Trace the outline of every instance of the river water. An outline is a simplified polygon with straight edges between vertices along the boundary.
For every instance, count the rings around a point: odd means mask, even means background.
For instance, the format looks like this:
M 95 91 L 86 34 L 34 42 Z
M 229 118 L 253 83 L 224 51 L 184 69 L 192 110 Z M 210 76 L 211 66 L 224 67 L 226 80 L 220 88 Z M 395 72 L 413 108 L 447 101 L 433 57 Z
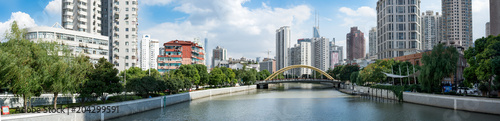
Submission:
M 468 120 L 481 121 L 500 120 L 500 116 L 496 115 L 459 111 L 435 107 L 406 103 L 401 103 L 390 100 L 372 99 L 363 97 L 347 95 L 333 89 L 323 89 L 321 85 L 313 84 L 282 84 L 278 85 L 270 86 L 271 89 L 263 89 L 247 91 L 218 96 L 214 96 L 177 104 L 153 110 L 113 119 L 111 119 L 116 121 L 131 120 L 196 120 L 202 121 L 211 120 L 219 121 L 224 120 L 236 121 L 275 120 L 301 120 L 308 121 L 312 120 L 371 121 L 386 121 L 397 120 L 395 121 L 410 120 L 429 121 L 450 120 L 455 121 Z

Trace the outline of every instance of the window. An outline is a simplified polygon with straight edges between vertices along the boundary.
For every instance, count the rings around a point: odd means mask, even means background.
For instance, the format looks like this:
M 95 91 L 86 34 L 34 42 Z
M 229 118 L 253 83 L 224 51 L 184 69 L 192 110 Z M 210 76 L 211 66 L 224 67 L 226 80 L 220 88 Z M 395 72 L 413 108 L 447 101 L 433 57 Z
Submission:
M 129 59 L 129 56 L 125 56 L 125 59 Z M 127 63 L 127 65 L 128 65 L 128 64 Z
M 389 31 L 393 31 L 394 29 L 394 27 L 392 23 L 390 24 L 388 24 L 388 26 L 387 30 Z
M 132 31 L 135 31 L 135 28 L 132 28 Z
M 388 36 L 388 40 L 392 40 L 393 38 L 393 34 L 394 33 L 390 32 L 386 35 Z
M 406 38 L 406 33 L 404 32 L 399 32 L 397 36 L 399 37 L 397 37 L 399 41 L 400 40 L 405 40 Z
M 405 6 L 397 6 L 396 10 L 398 14 L 399 13 L 405 13 Z
M 126 25 L 129 25 L 129 21 L 126 21 Z
M 129 45 L 129 42 L 125 42 L 125 45 Z
M 387 13 L 393 13 L 393 7 L 391 6 L 389 7 L 387 7 Z
M 129 49 L 127 47 L 126 52 L 129 52 Z
M 397 30 L 400 31 L 405 31 L 406 30 L 405 25 L 406 24 L 397 24 Z
M 417 33 L 415 32 L 410 32 L 410 39 L 417 39 Z
M 129 35 L 125 35 L 125 38 L 129 38 Z
M 408 7 L 409 11 L 408 9 L 409 13 L 416 13 L 416 6 L 410 6 Z
M 405 22 L 405 15 L 397 15 L 396 18 L 397 22 Z
M 128 32 L 129 30 L 129 28 L 125 28 L 125 31 Z
M 411 23 L 409 24 L 410 30 L 416 30 L 417 26 L 417 24 L 415 23 Z
M 136 8 L 132 8 L 132 11 L 136 11 Z
M 126 1 L 126 5 L 129 5 L 129 1 Z
M 411 22 L 415 22 L 417 18 L 416 15 L 409 15 L 409 21 Z
M 129 8 L 125 8 L 125 11 L 129 11 Z
M 416 4 L 415 0 L 408 0 L 408 4 Z
M 403 41 L 398 41 L 397 44 L 398 42 L 398 47 L 399 49 L 403 49 L 407 47 L 405 47 L 405 42 Z
M 393 22 L 393 18 L 394 20 L 393 15 L 389 15 L 388 18 L 388 22 Z
M 411 48 L 416 48 L 416 41 L 411 41 L 410 44 Z
M 397 0 L 397 5 L 404 5 L 406 0 Z

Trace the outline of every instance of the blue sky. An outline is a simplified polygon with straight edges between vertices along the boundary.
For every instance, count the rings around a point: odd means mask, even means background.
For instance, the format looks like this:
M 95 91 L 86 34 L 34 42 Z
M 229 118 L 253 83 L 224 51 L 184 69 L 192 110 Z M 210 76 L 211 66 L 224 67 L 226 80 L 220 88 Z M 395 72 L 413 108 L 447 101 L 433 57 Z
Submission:
M 296 39 L 312 37 L 312 28 L 314 24 L 314 13 L 318 11 L 320 20 L 320 35 L 330 39 L 335 38 L 338 45 L 345 46 L 345 37 L 351 26 L 358 26 L 361 31 L 365 33 L 366 47 L 368 46 L 368 32 L 370 28 L 376 26 L 376 14 L 375 10 L 377 0 L 139 0 L 139 34 L 151 34 L 152 38 L 159 39 L 161 43 L 176 39 L 193 41 L 196 37 L 201 40 L 205 37 L 209 39 L 208 50 L 221 46 L 228 49 L 229 57 L 238 58 L 245 57 L 249 58 L 262 57 L 267 57 L 266 50 L 271 50 L 273 58 L 275 51 L 275 30 L 282 26 L 291 26 L 292 32 L 292 44 L 296 44 Z M 0 6 L 0 34 L 4 32 L 13 20 L 20 21 L 23 27 L 40 26 L 51 26 L 57 22 L 61 23 L 60 14 L 60 0 L 2 0 Z M 484 36 L 484 25 L 489 19 L 489 7 L 488 0 L 473 0 L 473 23 L 474 39 Z M 441 11 L 441 5 L 440 0 L 421 0 L 421 12 L 428 10 Z

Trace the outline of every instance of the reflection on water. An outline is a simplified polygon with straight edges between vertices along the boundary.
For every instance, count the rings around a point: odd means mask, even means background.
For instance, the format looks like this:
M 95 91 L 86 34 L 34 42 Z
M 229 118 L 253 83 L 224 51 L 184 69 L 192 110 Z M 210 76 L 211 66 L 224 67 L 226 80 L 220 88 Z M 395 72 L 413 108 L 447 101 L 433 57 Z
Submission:
M 277 84 L 275 85 L 270 85 L 270 89 L 262 90 L 260 89 L 210 97 L 177 104 L 166 107 L 132 115 L 113 119 L 117 121 L 126 120 L 239 120 L 319 120 L 415 120 L 452 120 L 456 121 L 465 120 L 499 120 L 500 116 L 452 110 L 434 107 L 405 103 L 401 103 L 385 101 L 377 101 L 357 96 L 353 96 L 344 94 L 332 89 L 324 89 L 325 85 L 315 84 Z

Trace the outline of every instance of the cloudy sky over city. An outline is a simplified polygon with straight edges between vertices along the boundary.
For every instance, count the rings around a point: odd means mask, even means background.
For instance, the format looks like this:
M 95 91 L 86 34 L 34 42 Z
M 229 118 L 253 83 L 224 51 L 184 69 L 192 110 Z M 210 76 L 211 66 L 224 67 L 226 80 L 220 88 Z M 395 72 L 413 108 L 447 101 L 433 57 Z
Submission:
M 152 38 L 159 39 L 161 43 L 173 40 L 192 40 L 208 38 L 210 50 L 217 46 L 222 46 L 228 50 L 229 57 L 237 58 L 244 57 L 250 58 L 261 57 L 267 57 L 267 49 L 272 51 L 271 58 L 275 52 L 275 30 L 282 26 L 290 26 L 292 33 L 291 46 L 296 43 L 297 38 L 312 38 L 312 28 L 315 24 L 315 11 L 319 14 L 320 35 L 330 39 L 335 38 L 337 45 L 345 46 L 346 35 L 352 26 L 358 26 L 361 31 L 365 33 L 366 47 L 368 47 L 368 32 L 371 27 L 376 27 L 376 0 L 139 0 L 139 34 L 151 34 Z M 61 0 L 3 0 L 0 6 L 0 34 L 4 34 L 11 22 L 15 20 L 19 22 L 21 27 L 50 26 L 61 22 Z M 488 0 L 472 0 L 473 8 L 473 38 L 479 38 L 485 35 L 485 23 L 489 21 L 489 5 Z M 421 0 L 421 13 L 430 10 L 441 13 L 441 0 Z

